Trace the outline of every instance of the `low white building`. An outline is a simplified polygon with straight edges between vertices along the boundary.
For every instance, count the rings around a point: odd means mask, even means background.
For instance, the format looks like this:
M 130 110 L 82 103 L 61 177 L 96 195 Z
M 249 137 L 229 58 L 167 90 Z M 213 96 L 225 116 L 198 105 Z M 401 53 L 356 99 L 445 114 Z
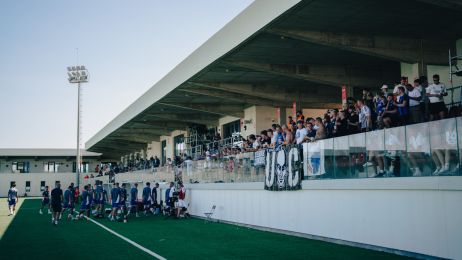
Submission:
M 45 186 L 53 187 L 56 181 L 60 181 L 63 185 L 67 185 L 72 182 L 76 182 L 76 149 L 0 149 L 0 197 L 5 197 L 11 184 L 15 183 L 21 196 L 27 194 L 27 196 L 40 196 L 42 191 Z M 82 163 L 81 172 L 91 174 L 99 163 L 101 154 L 92 152 L 82 150 Z

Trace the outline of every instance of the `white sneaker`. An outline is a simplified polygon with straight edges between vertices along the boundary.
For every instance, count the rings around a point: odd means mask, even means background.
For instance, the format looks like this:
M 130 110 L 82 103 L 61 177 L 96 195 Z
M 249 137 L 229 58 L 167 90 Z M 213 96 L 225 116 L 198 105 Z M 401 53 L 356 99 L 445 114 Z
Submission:
M 39 211 L 40 216 L 41 215 L 43 214 L 43 213 L 41 209 Z
M 445 164 L 440 170 L 438 173 L 439 174 L 443 174 L 449 172 L 449 164 Z
M 459 174 L 459 171 L 460 165 L 458 162 L 454 168 L 451 173 L 457 175 Z
M 48 209 L 48 214 L 52 214 L 53 213 L 49 210 Z
M 435 175 L 439 175 L 439 173 L 441 169 L 440 167 L 436 167 L 435 171 L 431 174 Z
M 367 162 L 364 164 L 363 163 L 363 167 L 367 167 L 374 166 L 374 163 L 369 161 Z
M 423 175 L 422 174 L 421 169 L 420 171 L 420 167 L 419 169 L 418 167 L 414 169 L 413 177 L 414 175 L 414 177 L 419 176 Z

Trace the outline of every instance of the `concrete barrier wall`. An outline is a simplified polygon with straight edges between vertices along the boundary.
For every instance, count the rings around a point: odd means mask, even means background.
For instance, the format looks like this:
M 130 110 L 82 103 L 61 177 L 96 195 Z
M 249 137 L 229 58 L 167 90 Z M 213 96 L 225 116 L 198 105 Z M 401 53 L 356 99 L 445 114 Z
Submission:
M 462 177 L 429 177 L 409 178 L 304 181 L 302 190 L 296 191 L 271 192 L 263 189 L 264 183 L 188 184 L 187 198 L 190 203 L 189 212 L 194 215 L 203 216 L 203 212 L 209 212 L 213 204 L 217 206 L 213 217 L 220 220 L 306 234 L 407 251 L 446 258 L 462 259 L 462 248 L 460 244 L 462 240 Z

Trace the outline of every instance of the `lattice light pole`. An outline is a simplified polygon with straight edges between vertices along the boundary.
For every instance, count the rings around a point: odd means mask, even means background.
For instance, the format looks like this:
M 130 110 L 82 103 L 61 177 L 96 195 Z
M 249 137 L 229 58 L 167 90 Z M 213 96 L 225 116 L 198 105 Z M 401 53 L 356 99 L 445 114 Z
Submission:
M 80 169 L 81 165 L 80 142 L 80 105 L 81 101 L 80 88 L 81 83 L 87 83 L 89 78 L 87 69 L 83 66 L 74 66 L 70 67 L 67 67 L 68 73 L 67 71 L 69 83 L 73 84 L 77 84 L 78 91 L 77 114 L 77 144 L 76 167 L 76 186 L 79 187 L 80 183 Z

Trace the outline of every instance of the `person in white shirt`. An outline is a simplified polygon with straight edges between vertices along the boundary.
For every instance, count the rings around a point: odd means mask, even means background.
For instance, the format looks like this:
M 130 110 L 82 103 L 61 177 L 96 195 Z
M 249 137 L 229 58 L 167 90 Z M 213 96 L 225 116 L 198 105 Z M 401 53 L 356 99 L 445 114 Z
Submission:
M 444 101 L 443 97 L 448 95 L 445 85 L 439 81 L 440 79 L 439 75 L 435 74 L 433 77 L 433 84 L 429 85 L 426 89 L 426 95 L 429 99 L 430 103 L 429 105 L 430 115 L 430 120 L 434 120 L 441 119 L 445 118 L 447 110 Z
M 305 127 L 304 129 L 303 121 L 298 121 L 297 124 L 297 128 L 295 136 L 296 144 L 301 144 L 304 140 L 305 136 L 307 135 L 307 131 Z
M 396 96 L 400 95 L 399 94 L 399 87 L 401 86 L 405 87 L 408 83 L 408 77 L 404 76 L 402 76 L 400 82 L 400 84 L 398 84 L 394 87 L 393 91 L 393 95 Z M 407 90 L 406 89 L 405 94 L 407 94 Z
M 361 131 L 364 132 L 371 130 L 372 124 L 371 113 L 370 108 L 365 105 L 363 100 L 359 100 L 358 99 L 357 104 L 360 109 L 359 118 L 359 122 L 361 127 Z
M 420 123 L 422 120 L 422 114 L 420 104 L 421 97 L 421 93 L 419 89 L 418 90 L 419 85 L 419 81 L 417 78 L 414 82 L 414 86 L 408 84 L 406 87 L 408 91 L 409 101 L 409 121 L 411 124 Z

